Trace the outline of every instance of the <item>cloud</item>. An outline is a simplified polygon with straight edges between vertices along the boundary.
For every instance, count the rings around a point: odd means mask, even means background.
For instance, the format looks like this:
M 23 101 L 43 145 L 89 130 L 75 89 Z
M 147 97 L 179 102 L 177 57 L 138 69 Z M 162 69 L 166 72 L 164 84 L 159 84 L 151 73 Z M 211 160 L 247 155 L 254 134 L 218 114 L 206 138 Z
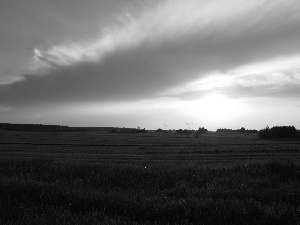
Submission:
M 0 113 L 7 112 L 8 112 L 12 109 L 11 108 L 6 106 L 1 106 L 0 104 Z
M 223 1 L 216 0 L 212 1 L 203 1 L 191 0 L 183 2 L 178 0 L 176 1 L 166 0 L 159 3 L 149 9 L 145 9 L 137 16 L 126 13 L 118 19 L 126 22 L 121 23 L 102 28 L 102 34 L 98 39 L 89 41 L 85 43 L 67 43 L 44 50 L 35 49 L 32 64 L 32 72 L 40 73 L 46 69 L 59 66 L 69 66 L 81 62 L 91 61 L 99 63 L 112 54 L 117 54 L 123 51 L 129 51 L 143 45 L 147 48 L 152 48 L 159 47 L 163 44 L 168 48 L 178 50 L 185 50 L 181 54 L 189 52 L 196 47 L 195 51 L 202 50 L 212 52 L 224 48 L 233 41 L 241 47 L 248 48 L 252 42 L 259 42 L 258 37 L 265 43 L 270 41 L 272 45 L 272 39 L 276 39 L 273 35 L 286 36 L 285 31 L 299 27 L 300 17 L 298 11 L 300 8 L 300 3 L 296 0 L 289 1 L 279 0 L 275 1 L 265 0 L 261 1 L 255 0 L 244 2 L 235 0 Z M 294 31 L 290 38 L 293 39 L 298 32 Z M 264 41 L 264 37 L 271 39 Z
M 225 80 L 229 77 L 230 84 L 219 82 L 211 81 L 212 87 L 222 89 L 226 92 L 226 87 L 235 86 L 237 93 L 241 93 L 238 87 L 242 89 L 252 88 L 256 85 L 261 86 L 265 83 L 276 83 L 286 78 L 286 73 L 279 75 L 274 73 L 271 77 L 262 73 L 257 74 L 250 71 L 248 75 L 238 78 L 236 74 L 246 74 L 241 68 L 246 65 L 258 65 L 262 61 L 266 61 L 282 55 L 289 57 L 299 53 L 300 45 L 300 13 L 300 2 L 296 0 L 279 0 L 275 1 L 267 0 L 254 0 L 245 2 L 236 0 L 222 1 L 217 0 L 209 1 L 188 0 L 188 1 L 172 0 L 154 2 L 144 7 L 139 7 L 139 13 L 125 13 L 120 16 L 124 22 L 120 22 L 103 27 L 99 38 L 81 43 L 66 42 L 46 49 L 36 47 L 32 60 L 29 73 L 25 75 L 22 82 L 13 83 L 7 88 L 0 89 L 5 95 L 0 95 L 0 101 L 6 103 L 24 104 L 53 103 L 62 104 L 66 102 L 125 101 L 160 97 L 162 93 L 174 88 L 186 85 L 215 73 L 222 76 Z M 292 83 L 294 78 L 289 78 L 288 83 Z M 289 72 L 289 67 L 284 70 Z M 193 92 L 198 90 L 189 89 Z
M 300 55 L 272 60 L 268 62 L 262 63 L 255 65 L 250 65 L 238 68 L 233 71 L 229 71 L 229 73 L 234 74 L 230 81 L 226 85 L 220 86 L 220 90 L 236 97 L 246 97 L 244 96 L 253 97 L 279 97 L 284 98 L 289 97 L 289 99 L 294 98 L 299 98 L 300 94 L 300 65 L 299 67 L 300 59 Z
M 24 77 L 22 76 L 5 75 L 1 75 L 0 78 L 0 86 L 2 85 L 6 85 L 22 81 L 24 80 Z
M 220 92 L 231 93 L 235 92 L 235 96 L 242 95 L 239 97 L 245 97 L 242 92 L 247 92 L 251 96 L 261 95 L 262 97 L 276 95 L 276 93 L 285 96 L 283 92 L 291 94 L 294 93 L 295 97 L 299 97 L 299 91 L 296 91 L 297 88 L 300 89 L 300 55 L 295 55 L 297 56 L 281 57 L 265 62 L 254 64 L 244 65 L 231 70 L 220 72 L 213 72 L 196 81 L 191 82 L 186 85 L 169 89 L 161 93 L 162 95 L 182 97 L 196 95 L 200 96 L 200 93 L 208 93 L 215 90 Z M 292 90 L 291 87 L 295 87 Z

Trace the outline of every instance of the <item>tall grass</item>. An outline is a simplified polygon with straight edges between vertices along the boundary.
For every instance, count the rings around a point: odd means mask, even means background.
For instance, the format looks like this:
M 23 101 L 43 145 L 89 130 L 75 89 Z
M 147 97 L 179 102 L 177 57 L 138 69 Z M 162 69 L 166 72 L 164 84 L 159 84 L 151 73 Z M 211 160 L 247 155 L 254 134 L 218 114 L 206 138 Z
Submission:
M 99 164 L 85 164 L 61 162 L 46 160 L 26 160 L 20 161 L 12 160 L 10 161 L 0 161 L 0 224 L 297 224 L 300 220 L 300 167 L 297 163 L 286 161 L 272 161 L 230 166 L 206 167 L 194 165 L 188 165 L 136 164 L 132 163 L 118 164 L 111 163 Z

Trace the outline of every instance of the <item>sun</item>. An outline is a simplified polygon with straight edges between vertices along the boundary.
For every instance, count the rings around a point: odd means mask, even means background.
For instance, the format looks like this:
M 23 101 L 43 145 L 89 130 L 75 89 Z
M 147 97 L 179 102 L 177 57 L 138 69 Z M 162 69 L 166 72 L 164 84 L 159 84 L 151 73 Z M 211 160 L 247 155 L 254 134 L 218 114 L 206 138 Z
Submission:
M 191 116 L 198 118 L 204 119 L 208 122 L 224 122 L 232 120 L 237 118 L 243 115 L 247 112 L 247 108 L 245 104 L 236 99 L 231 99 L 221 94 L 217 93 L 213 93 L 202 97 L 197 100 L 189 102 L 185 107 L 184 111 Z

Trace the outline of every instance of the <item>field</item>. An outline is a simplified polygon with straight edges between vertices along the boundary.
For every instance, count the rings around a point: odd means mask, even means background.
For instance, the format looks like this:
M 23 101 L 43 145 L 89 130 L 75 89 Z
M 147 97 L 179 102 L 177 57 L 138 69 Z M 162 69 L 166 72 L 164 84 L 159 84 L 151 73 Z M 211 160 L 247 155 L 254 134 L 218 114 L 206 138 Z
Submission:
M 62 133 L 40 132 L 12 132 L 0 131 L 0 224 L 300 224 L 300 140 L 262 140 L 255 134 L 227 133 L 202 133 L 198 139 L 191 135 L 169 133 L 114 134 L 103 132 L 68 132 Z
M 246 160 L 251 160 L 289 158 L 300 157 L 299 152 L 300 140 L 284 141 L 285 140 L 277 141 L 262 140 L 255 134 L 225 133 L 210 133 L 202 134 L 199 138 L 195 138 L 193 134 L 161 133 L 119 134 L 113 134 L 105 132 L 69 132 L 64 133 L 32 132 L 2 132 L 0 135 L 0 154 L 1 158 L 24 159 L 40 159 L 67 160 L 93 161 L 97 162 L 106 161 L 122 162 L 126 161 L 137 162 L 169 161 L 174 162 L 194 161 L 198 163 L 219 162 L 228 162 Z

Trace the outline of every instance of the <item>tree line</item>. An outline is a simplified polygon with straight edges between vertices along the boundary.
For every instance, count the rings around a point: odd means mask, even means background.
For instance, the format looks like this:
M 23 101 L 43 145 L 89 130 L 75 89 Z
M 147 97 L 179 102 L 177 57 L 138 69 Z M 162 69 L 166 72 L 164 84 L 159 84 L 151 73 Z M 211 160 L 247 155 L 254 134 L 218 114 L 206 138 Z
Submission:
M 258 134 L 260 138 L 270 139 L 271 138 L 288 138 L 299 137 L 300 135 L 299 131 L 293 126 L 275 126 L 271 128 L 267 127 L 261 130 L 260 130 Z
M 230 132 L 245 133 L 258 133 L 258 130 L 252 129 L 246 129 L 243 127 L 239 128 L 241 129 L 234 129 L 220 128 L 215 131 L 218 132 Z

